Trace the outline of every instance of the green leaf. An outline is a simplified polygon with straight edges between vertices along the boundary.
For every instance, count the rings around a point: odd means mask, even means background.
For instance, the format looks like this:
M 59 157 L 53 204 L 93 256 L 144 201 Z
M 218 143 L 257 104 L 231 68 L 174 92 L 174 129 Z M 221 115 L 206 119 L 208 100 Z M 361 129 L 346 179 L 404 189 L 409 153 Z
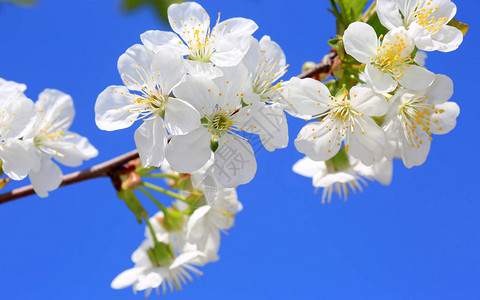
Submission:
M 35 4 L 36 1 L 34 0 L 2 0 L 5 2 L 9 2 L 21 5 L 31 5 Z
M 349 24 L 359 20 L 362 16 L 362 14 L 368 1 L 369 0 L 335 0 L 339 5 L 342 13 L 344 16 L 345 22 L 346 20 L 348 24 L 344 24 L 348 26 Z
M 117 196 L 125 202 L 127 206 L 131 211 L 131 212 L 135 214 L 138 223 L 140 224 L 142 223 L 142 219 L 146 217 L 147 216 L 147 212 L 143 207 L 142 205 L 133 191 L 129 190 L 122 190 L 118 192 L 117 191 Z
M 373 14 L 372 14 L 367 22 L 367 24 L 371 25 L 375 30 L 377 34 L 377 36 L 384 35 L 385 35 L 388 33 L 388 29 L 382 25 L 380 21 L 376 12 Z
M 465 36 L 469 29 L 469 25 L 461 22 L 457 20 L 455 18 L 451 20 L 447 25 L 452 26 L 460 30 L 463 34 Z

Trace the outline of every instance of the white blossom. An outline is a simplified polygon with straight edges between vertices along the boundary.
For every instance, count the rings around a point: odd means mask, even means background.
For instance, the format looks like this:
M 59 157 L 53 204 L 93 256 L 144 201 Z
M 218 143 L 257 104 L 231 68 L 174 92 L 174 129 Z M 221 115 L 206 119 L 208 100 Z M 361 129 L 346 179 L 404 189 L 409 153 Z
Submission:
M 224 77 L 212 79 L 195 76 L 188 76 L 185 81 L 174 90 L 175 95 L 190 103 L 200 112 L 202 126 L 187 135 L 179 136 L 173 136 L 166 149 L 166 157 L 173 169 L 179 172 L 188 173 L 198 169 L 205 165 L 210 158 L 212 152 L 211 143 L 218 145 L 214 154 L 214 164 L 215 174 L 222 185 L 226 187 L 233 187 L 247 183 L 253 179 L 257 168 L 254 150 L 249 143 L 250 137 L 256 134 L 266 134 L 275 130 L 275 126 L 260 115 L 264 107 L 259 101 L 258 96 L 252 93 L 248 78 L 248 70 L 242 64 L 233 68 L 224 68 Z
M 348 153 L 359 159 L 365 164 L 369 165 L 382 158 L 385 144 L 385 134 L 372 118 L 374 116 L 383 116 L 387 109 L 386 99 L 381 95 L 375 93 L 371 88 L 364 86 L 354 86 L 349 93 L 344 93 L 333 97 L 326 86 L 321 82 L 311 79 L 304 79 L 292 78 L 284 90 L 284 103 L 286 111 L 295 116 L 308 119 L 316 117 L 319 121 L 306 124 L 296 138 L 295 145 L 298 151 L 305 154 L 310 158 L 317 161 L 329 160 L 340 150 L 343 142 Z
M 416 90 L 425 89 L 430 85 L 434 78 L 434 74 L 426 69 L 415 64 L 411 56 L 415 47 L 414 42 L 404 27 L 400 27 L 396 28 L 389 32 L 383 37 L 378 38 L 374 28 L 365 23 L 356 22 L 349 25 L 344 34 L 343 38 L 346 52 L 360 62 L 366 64 L 365 71 L 367 78 L 367 82 L 372 84 L 376 92 L 383 93 L 394 91 L 399 84 L 406 88 Z
M 460 109 L 456 103 L 447 101 L 453 96 L 453 83 L 451 79 L 444 75 L 437 75 L 431 86 L 427 89 L 419 91 L 401 89 L 389 100 L 389 108 L 386 118 L 384 127 L 387 135 L 387 155 L 391 158 L 401 158 L 406 167 L 410 168 L 414 166 L 422 165 L 426 159 L 430 150 L 432 134 L 445 134 L 451 131 L 456 125 L 456 119 L 460 113 Z
M 58 188 L 61 183 L 63 174 L 59 166 L 52 161 L 52 158 L 64 165 L 71 167 L 77 167 L 81 165 L 84 160 L 88 160 L 98 155 L 97 149 L 90 144 L 87 138 L 81 136 L 69 130 L 75 116 L 75 112 L 72 98 L 68 95 L 60 91 L 52 89 L 46 89 L 40 94 L 33 111 L 36 111 L 36 119 L 34 124 L 25 135 L 23 139 L 31 144 L 30 154 L 37 162 L 36 166 L 29 172 L 29 177 L 36 193 L 41 197 L 47 197 L 49 192 Z
M 449 52 L 457 49 L 463 40 L 463 35 L 460 30 L 452 26 L 447 25 L 455 16 L 457 9 L 455 4 L 449 0 L 377 0 L 377 13 L 382 24 L 386 27 L 391 30 L 401 27 L 405 27 L 409 34 L 414 40 L 417 47 L 422 50 L 427 51 L 432 51 L 436 50 L 444 52 Z
M 251 20 L 240 18 L 233 18 L 220 22 L 220 12 L 214 28 L 210 28 L 210 17 L 203 7 L 194 2 L 187 2 L 179 4 L 173 4 L 168 7 L 168 17 L 171 28 L 176 33 L 154 30 L 148 31 L 141 35 L 141 39 L 145 46 L 155 52 L 161 47 L 167 47 L 185 56 L 189 74 L 192 75 L 214 78 L 222 75 L 223 73 L 219 67 L 231 67 L 239 64 L 248 50 L 250 44 L 249 37 L 257 30 L 258 26 Z
M 143 120 L 142 124 L 135 132 L 135 141 L 142 163 L 143 167 L 159 167 L 164 160 L 168 134 L 175 135 L 183 135 L 193 131 L 201 124 L 199 114 L 192 105 L 171 95 L 172 90 L 182 82 L 187 74 L 182 57 L 165 47 L 160 49 L 154 54 L 142 45 L 135 45 L 119 58 L 118 69 L 125 86 L 110 86 L 99 95 L 95 106 L 96 124 L 101 129 L 110 131 L 130 127 L 136 120 Z
M 293 171 L 299 174 L 313 179 L 313 186 L 317 188 L 323 188 L 322 203 L 331 202 L 332 193 L 338 194 L 339 198 L 346 201 L 348 196 L 351 192 L 355 193 L 358 191 L 363 192 L 363 187 L 368 185 L 366 180 L 374 181 L 375 179 L 384 185 L 389 185 L 392 179 L 393 167 L 392 161 L 384 158 L 370 166 L 366 166 L 352 156 L 348 156 L 349 162 L 347 167 L 336 171 L 335 166 L 328 168 L 326 162 L 322 161 L 314 161 L 307 157 L 300 159 L 293 167 Z

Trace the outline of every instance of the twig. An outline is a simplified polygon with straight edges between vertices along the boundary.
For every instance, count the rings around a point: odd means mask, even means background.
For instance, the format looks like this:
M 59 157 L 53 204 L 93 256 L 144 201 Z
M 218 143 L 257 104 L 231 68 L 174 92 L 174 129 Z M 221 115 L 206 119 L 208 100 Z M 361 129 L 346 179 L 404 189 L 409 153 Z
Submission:
M 61 185 L 64 186 L 100 177 L 115 177 L 115 172 L 122 170 L 122 166 L 132 160 L 139 158 L 138 151 L 135 150 L 122 155 L 84 170 L 71 173 L 64 176 Z M 313 77 L 321 73 L 330 73 L 333 61 L 336 56 L 336 52 L 331 52 L 325 56 L 323 60 L 314 67 L 304 72 L 297 76 L 299 78 L 306 78 Z M 0 195 L 0 204 L 6 203 L 17 199 L 31 195 L 35 193 L 31 184 Z

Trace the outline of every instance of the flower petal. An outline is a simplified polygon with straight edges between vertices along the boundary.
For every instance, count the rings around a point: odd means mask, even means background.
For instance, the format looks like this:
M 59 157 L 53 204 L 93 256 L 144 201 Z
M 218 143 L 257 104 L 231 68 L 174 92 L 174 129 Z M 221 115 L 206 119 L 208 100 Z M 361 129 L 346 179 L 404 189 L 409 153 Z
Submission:
M 445 25 L 445 26 L 432 36 L 433 43 L 436 50 L 443 52 L 450 52 L 456 50 L 460 45 L 463 41 L 464 36 L 462 32 L 458 29 L 454 27 Z
M 163 161 L 165 156 L 165 149 L 167 142 L 167 134 L 163 120 L 159 117 L 155 117 L 150 119 L 145 120 L 143 124 L 135 131 L 134 137 L 135 141 L 143 167 L 159 167 Z
M 435 74 L 420 66 L 410 65 L 409 67 L 403 70 L 403 74 L 398 81 L 401 85 L 409 89 L 415 90 L 419 90 L 426 89 L 432 83 L 435 78 Z
M 398 84 L 393 77 L 389 73 L 385 73 L 373 66 L 367 63 L 365 70 L 367 77 L 367 82 L 371 84 L 377 93 L 386 93 L 394 91 Z
M 454 89 L 454 85 L 452 80 L 448 76 L 444 75 L 435 75 L 435 79 L 429 87 L 425 94 L 428 98 L 428 102 L 434 105 L 442 104 L 448 101 L 453 95 Z
M 181 173 L 188 173 L 199 169 L 211 158 L 211 150 L 210 146 L 211 134 L 202 126 L 186 135 L 181 135 L 173 136 L 166 148 L 166 158 L 172 169 Z
M 242 139 L 225 135 L 227 136 L 222 136 L 219 142 L 219 146 L 214 154 L 214 172 L 219 182 L 226 187 L 237 187 L 238 185 L 245 184 L 251 181 L 254 177 L 257 169 L 257 165 L 254 152 L 250 144 Z
M 386 113 L 388 108 L 388 104 L 386 98 L 383 96 L 374 92 L 371 88 L 365 85 L 366 86 L 354 86 L 350 91 L 350 95 L 352 106 L 358 113 L 363 113 L 367 116 L 382 116 Z
M 371 57 L 376 57 L 377 51 L 377 35 L 374 29 L 369 25 L 365 23 L 361 22 L 354 22 L 348 26 L 348 27 L 345 31 L 343 38 L 345 50 L 348 54 L 352 56 L 358 61 L 364 63 L 370 63 Z
M 58 165 L 53 162 L 49 156 L 44 155 L 41 159 L 41 163 L 39 171 L 32 171 L 29 173 L 29 177 L 34 189 L 38 196 L 43 198 L 48 196 L 48 192 L 55 190 L 61 185 L 63 175 L 61 170 Z
M 354 128 L 354 133 L 350 135 L 349 146 L 349 154 L 360 160 L 364 165 L 371 165 L 382 158 L 384 154 L 385 136 L 385 132 L 370 118 L 357 118 L 358 123 Z
M 161 47 L 153 57 L 152 65 L 152 69 L 155 82 L 159 83 L 164 95 L 168 94 L 176 87 L 183 82 L 187 72 L 183 57 L 177 53 L 172 51 L 169 48 Z
M 279 101 L 284 105 L 284 110 L 293 116 L 300 118 L 309 119 L 316 115 L 323 113 L 328 109 L 327 104 L 330 104 L 330 93 L 327 87 L 321 82 L 310 78 L 300 79 L 293 77 L 287 84 L 283 90 L 282 95 L 282 100 Z
M 456 119 L 460 112 L 460 108 L 456 103 L 452 102 L 446 102 L 446 103 L 435 106 L 435 112 L 431 118 L 439 122 L 435 122 L 434 126 L 431 127 L 430 130 L 433 134 L 445 134 L 453 130 L 456 126 Z
M 207 31 L 210 24 L 210 18 L 208 14 L 202 6 L 195 2 L 186 2 L 178 4 L 174 3 L 168 7 L 168 18 L 171 28 L 175 32 L 183 38 L 185 42 L 188 42 L 194 38 L 195 32 L 197 29 L 200 34 L 203 33 L 204 35 Z M 186 27 L 190 30 L 185 30 Z
M 172 51 L 177 52 L 181 55 L 187 55 L 190 51 L 188 48 L 175 33 L 167 31 L 154 30 L 150 30 L 140 35 L 143 44 L 146 48 L 155 53 L 163 47 L 167 47 Z
M 328 121 L 324 123 L 315 122 L 305 125 L 299 133 L 295 141 L 296 148 L 299 152 L 303 153 L 313 160 L 318 161 L 324 161 L 333 157 L 340 150 L 342 139 L 338 140 L 337 132 L 330 130 L 327 127 Z
M 153 57 L 153 52 L 148 49 L 144 46 L 140 44 L 136 44 L 129 48 L 126 52 L 119 57 L 117 65 L 119 73 L 121 77 L 124 84 L 128 89 L 136 91 L 140 91 L 146 86 L 147 86 L 146 82 L 150 80 L 150 76 L 148 70 L 151 66 L 152 61 Z
M 165 112 L 165 125 L 168 131 L 173 135 L 181 135 L 186 134 L 192 131 L 200 126 L 200 116 L 197 110 L 189 103 L 178 98 L 172 98 L 167 101 Z
M 122 289 L 127 287 L 133 284 L 142 273 L 145 268 L 146 267 L 135 267 L 124 271 L 118 275 L 116 277 L 111 283 L 111 288 L 116 289 Z
M 131 94 L 125 86 L 111 86 L 107 88 L 99 95 L 95 104 L 95 121 L 97 126 L 102 130 L 111 131 L 130 127 L 133 123 L 138 118 L 139 114 L 136 110 L 129 110 L 125 107 L 131 105 L 131 99 L 127 96 Z
M 398 1 L 394 0 L 381 0 L 377 2 L 377 13 L 381 23 L 384 26 L 388 29 L 391 30 L 398 27 L 403 26 L 403 20 L 398 7 L 397 4 Z
M 294 172 L 303 176 L 312 178 L 317 174 L 319 173 L 324 174 L 326 171 L 326 165 L 324 161 L 315 161 L 311 159 L 308 157 L 304 157 L 296 162 L 293 166 L 292 168 Z

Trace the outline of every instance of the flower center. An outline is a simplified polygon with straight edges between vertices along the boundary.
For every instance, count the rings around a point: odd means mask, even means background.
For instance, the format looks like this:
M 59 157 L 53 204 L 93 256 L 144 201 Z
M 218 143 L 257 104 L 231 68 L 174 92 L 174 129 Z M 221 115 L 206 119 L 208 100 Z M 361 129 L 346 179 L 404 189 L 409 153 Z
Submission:
M 403 52 L 407 49 L 406 41 L 400 36 L 395 36 L 395 42 L 386 41 L 380 42 L 383 37 L 382 34 L 379 38 L 379 43 L 381 46 L 377 48 L 377 58 L 371 58 L 371 65 L 381 70 L 382 72 L 391 74 L 393 76 L 398 80 L 403 76 L 403 70 L 407 67 L 414 62 L 410 55 L 406 56 Z
M 424 101 L 429 98 L 426 95 L 425 97 L 415 98 L 403 104 L 400 109 L 399 114 L 403 126 L 406 139 L 410 142 L 410 146 L 419 148 L 424 142 L 419 136 L 419 132 L 425 131 L 429 136 L 431 136 L 430 128 L 439 122 L 433 118 L 433 113 L 443 113 L 443 110 L 437 111 L 434 106 Z M 432 137 L 428 138 L 432 141 Z
M 218 141 L 221 136 L 229 133 L 232 131 L 233 123 L 231 116 L 223 112 L 217 111 L 210 115 L 211 116 L 207 116 L 201 121 L 204 125 L 212 135 L 212 141 Z
M 435 18 L 434 13 L 440 8 L 437 6 L 431 8 L 431 1 L 429 1 L 423 5 L 419 2 L 417 3 L 415 8 L 412 14 L 412 18 L 421 26 L 427 30 L 432 34 L 434 34 L 439 31 L 441 27 L 447 23 L 447 18 L 443 17 L 444 18 Z

